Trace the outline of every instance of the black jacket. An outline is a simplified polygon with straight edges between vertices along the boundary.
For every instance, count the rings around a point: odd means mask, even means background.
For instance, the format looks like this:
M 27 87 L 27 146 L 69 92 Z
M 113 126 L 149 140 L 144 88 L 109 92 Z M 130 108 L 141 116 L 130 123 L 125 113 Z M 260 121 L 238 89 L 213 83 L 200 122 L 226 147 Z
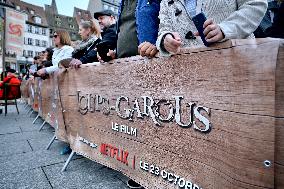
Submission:
M 101 41 L 97 41 L 95 42 L 95 46 L 91 45 L 94 47 L 89 48 L 89 50 L 80 58 L 79 59 L 83 64 L 90 63 L 98 61 L 97 57 L 97 53 L 98 51 L 101 57 L 103 59 L 101 60 L 108 61 L 107 54 L 109 49 L 114 50 L 116 47 L 117 40 L 116 29 L 116 24 L 113 24 L 104 30 L 102 34 L 102 39 Z M 97 48 L 97 50 L 94 49 Z
M 107 52 L 108 54 L 109 50 L 113 50 L 116 49 L 117 41 L 117 32 L 116 34 L 117 29 L 116 24 L 114 24 L 105 29 L 104 30 L 102 34 L 102 40 L 97 46 L 97 50 L 101 58 L 106 62 L 110 60 L 110 57 L 107 56 Z
M 75 58 L 80 60 L 83 64 L 90 63 L 98 61 L 96 54 L 95 52 L 94 55 L 92 51 L 96 51 L 93 49 L 95 49 L 97 44 L 102 40 L 98 39 L 97 40 L 92 43 L 92 44 L 85 48 L 79 51 L 72 55 L 72 58 Z
M 284 38 L 284 2 L 282 2 L 273 20 L 273 23 L 271 27 L 266 30 L 266 33 L 268 37 L 280 38 Z

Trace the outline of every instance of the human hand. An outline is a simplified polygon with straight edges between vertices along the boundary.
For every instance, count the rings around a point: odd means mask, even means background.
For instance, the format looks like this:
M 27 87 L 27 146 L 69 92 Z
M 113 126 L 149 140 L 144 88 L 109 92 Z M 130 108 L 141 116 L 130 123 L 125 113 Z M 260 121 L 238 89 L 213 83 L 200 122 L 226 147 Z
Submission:
M 176 53 L 180 52 L 180 50 L 182 43 L 180 36 L 177 32 L 172 32 L 171 34 L 167 34 L 164 39 L 164 47 L 168 52 L 176 54 Z
M 46 75 L 46 70 L 47 69 L 43 68 L 37 71 L 37 73 L 38 75 L 42 77 L 42 76 Z
M 155 56 L 158 51 L 155 45 L 154 45 L 149 42 L 145 42 L 141 43 L 138 47 L 138 51 L 141 56 L 147 56 L 145 57 L 151 58 Z
M 115 59 L 116 55 L 116 54 L 115 50 L 110 50 L 109 48 L 109 52 L 106 54 L 108 58 L 109 56 L 110 58 L 111 59 L 107 61 L 109 61 Z M 100 63 L 101 61 L 101 63 L 105 62 L 101 57 L 99 54 L 100 53 L 97 53 L 97 57 Z
M 204 32 L 203 32 L 205 36 L 206 41 L 210 43 L 217 42 L 223 40 L 225 36 L 224 35 L 219 25 L 214 23 L 213 19 L 208 19 L 204 22 L 203 29 L 204 27 Z M 199 36 L 199 32 L 195 33 L 196 36 Z
M 76 68 L 74 69 L 81 68 L 79 67 L 83 64 L 82 63 L 80 60 L 73 58 L 70 63 L 69 66 L 72 68 Z

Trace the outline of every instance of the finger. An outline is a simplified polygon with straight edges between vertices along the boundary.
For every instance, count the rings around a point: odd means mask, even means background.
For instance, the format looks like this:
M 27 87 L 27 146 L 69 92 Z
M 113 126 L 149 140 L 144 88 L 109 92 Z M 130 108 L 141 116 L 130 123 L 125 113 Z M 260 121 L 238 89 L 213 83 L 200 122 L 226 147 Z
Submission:
M 178 41 L 172 38 L 171 39 L 167 39 L 167 41 L 170 45 L 171 43 L 171 46 L 175 47 L 179 47 L 181 45 L 181 41 Z
M 151 58 L 155 56 L 156 55 L 158 51 L 156 47 L 153 49 L 152 50 L 149 57 Z
M 211 19 L 208 19 L 204 22 L 203 27 L 204 28 L 205 28 L 209 25 L 213 24 L 213 22 L 214 24 L 213 19 L 209 18 Z
M 210 32 L 213 30 L 215 30 L 217 28 L 215 24 L 210 24 L 212 25 L 209 25 L 205 28 L 203 33 L 204 33 L 205 36 Z
M 217 42 L 221 40 L 219 35 L 215 35 L 215 36 L 207 40 L 206 41 L 210 43 Z
M 145 56 L 149 57 L 152 50 L 156 48 L 154 47 L 156 46 L 152 45 L 146 50 L 145 55 Z
M 146 42 L 141 43 L 138 47 L 138 51 L 139 53 L 142 47 L 143 47 Z
M 140 51 L 140 55 L 143 56 L 145 56 L 145 54 L 147 50 L 152 44 L 151 43 L 148 43 L 144 44 Z
M 173 32 L 172 34 L 174 35 L 174 39 L 178 41 L 181 41 L 181 38 L 178 32 Z
M 211 31 L 206 35 L 205 39 L 207 40 L 210 39 L 214 37 L 218 34 L 218 30 L 216 29 Z
M 166 50 L 169 52 L 171 52 L 175 53 L 175 49 L 177 49 L 169 44 L 166 44 L 164 45 Z

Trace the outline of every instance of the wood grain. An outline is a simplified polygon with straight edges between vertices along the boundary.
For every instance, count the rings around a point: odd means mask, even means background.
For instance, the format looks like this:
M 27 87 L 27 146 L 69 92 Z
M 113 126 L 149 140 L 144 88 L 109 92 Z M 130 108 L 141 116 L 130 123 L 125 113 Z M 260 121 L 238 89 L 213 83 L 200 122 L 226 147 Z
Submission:
M 140 170 L 134 170 L 112 159 L 102 156 L 99 151 L 79 142 L 78 136 L 83 137 L 97 144 L 105 143 L 124 148 L 139 159 L 144 160 L 167 169 L 198 184 L 203 188 L 272 188 L 282 186 L 283 166 L 283 122 L 283 63 L 283 43 L 274 39 L 263 39 L 261 40 L 234 40 L 226 44 L 210 48 L 184 50 L 183 54 L 174 56 L 170 58 L 157 58 L 152 60 L 136 57 L 116 60 L 108 64 L 94 65 L 85 65 L 79 70 L 68 69 L 60 75 L 59 82 L 60 96 L 68 139 L 73 149 L 87 157 L 120 171 L 140 183 L 147 188 L 175 188 L 174 185 Z M 115 99 L 121 95 L 127 96 L 133 99 L 145 95 L 151 96 L 157 99 L 172 99 L 172 95 L 183 95 L 186 102 L 193 101 L 201 105 L 211 108 L 211 121 L 214 129 L 208 134 L 202 134 L 195 132 L 192 128 L 183 129 L 173 123 L 166 124 L 160 128 L 154 125 L 150 119 L 140 120 L 136 119 L 132 122 L 119 119 L 115 113 L 106 116 L 99 112 L 91 113 L 83 116 L 77 112 L 76 90 L 86 93 L 99 94 L 110 99 Z M 111 121 L 131 126 L 138 129 L 138 138 L 111 131 Z M 266 169 L 263 163 L 266 160 L 272 161 L 272 166 Z

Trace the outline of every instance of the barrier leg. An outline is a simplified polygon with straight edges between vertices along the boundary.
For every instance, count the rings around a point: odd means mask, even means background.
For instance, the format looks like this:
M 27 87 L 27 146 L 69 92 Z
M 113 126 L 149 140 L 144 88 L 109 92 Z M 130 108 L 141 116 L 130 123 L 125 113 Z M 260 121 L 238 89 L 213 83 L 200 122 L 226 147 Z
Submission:
M 27 108 L 28 108 L 26 113 L 29 114 L 29 113 L 32 109 L 28 104 Z
M 61 171 L 62 172 L 64 172 L 69 164 L 71 160 L 75 153 L 76 152 L 72 151 L 68 158 Z
M 38 114 L 32 123 L 33 124 L 35 124 L 36 120 L 39 118 L 39 114 Z
M 41 131 L 44 126 L 46 122 L 45 120 L 40 127 L 39 132 Z
M 54 136 L 52 138 L 52 140 L 51 140 L 46 148 L 46 150 L 49 150 L 50 147 L 56 138 L 56 137 L 55 133 Z
M 33 108 L 31 112 L 29 115 L 30 118 L 31 116 L 34 112 Z

